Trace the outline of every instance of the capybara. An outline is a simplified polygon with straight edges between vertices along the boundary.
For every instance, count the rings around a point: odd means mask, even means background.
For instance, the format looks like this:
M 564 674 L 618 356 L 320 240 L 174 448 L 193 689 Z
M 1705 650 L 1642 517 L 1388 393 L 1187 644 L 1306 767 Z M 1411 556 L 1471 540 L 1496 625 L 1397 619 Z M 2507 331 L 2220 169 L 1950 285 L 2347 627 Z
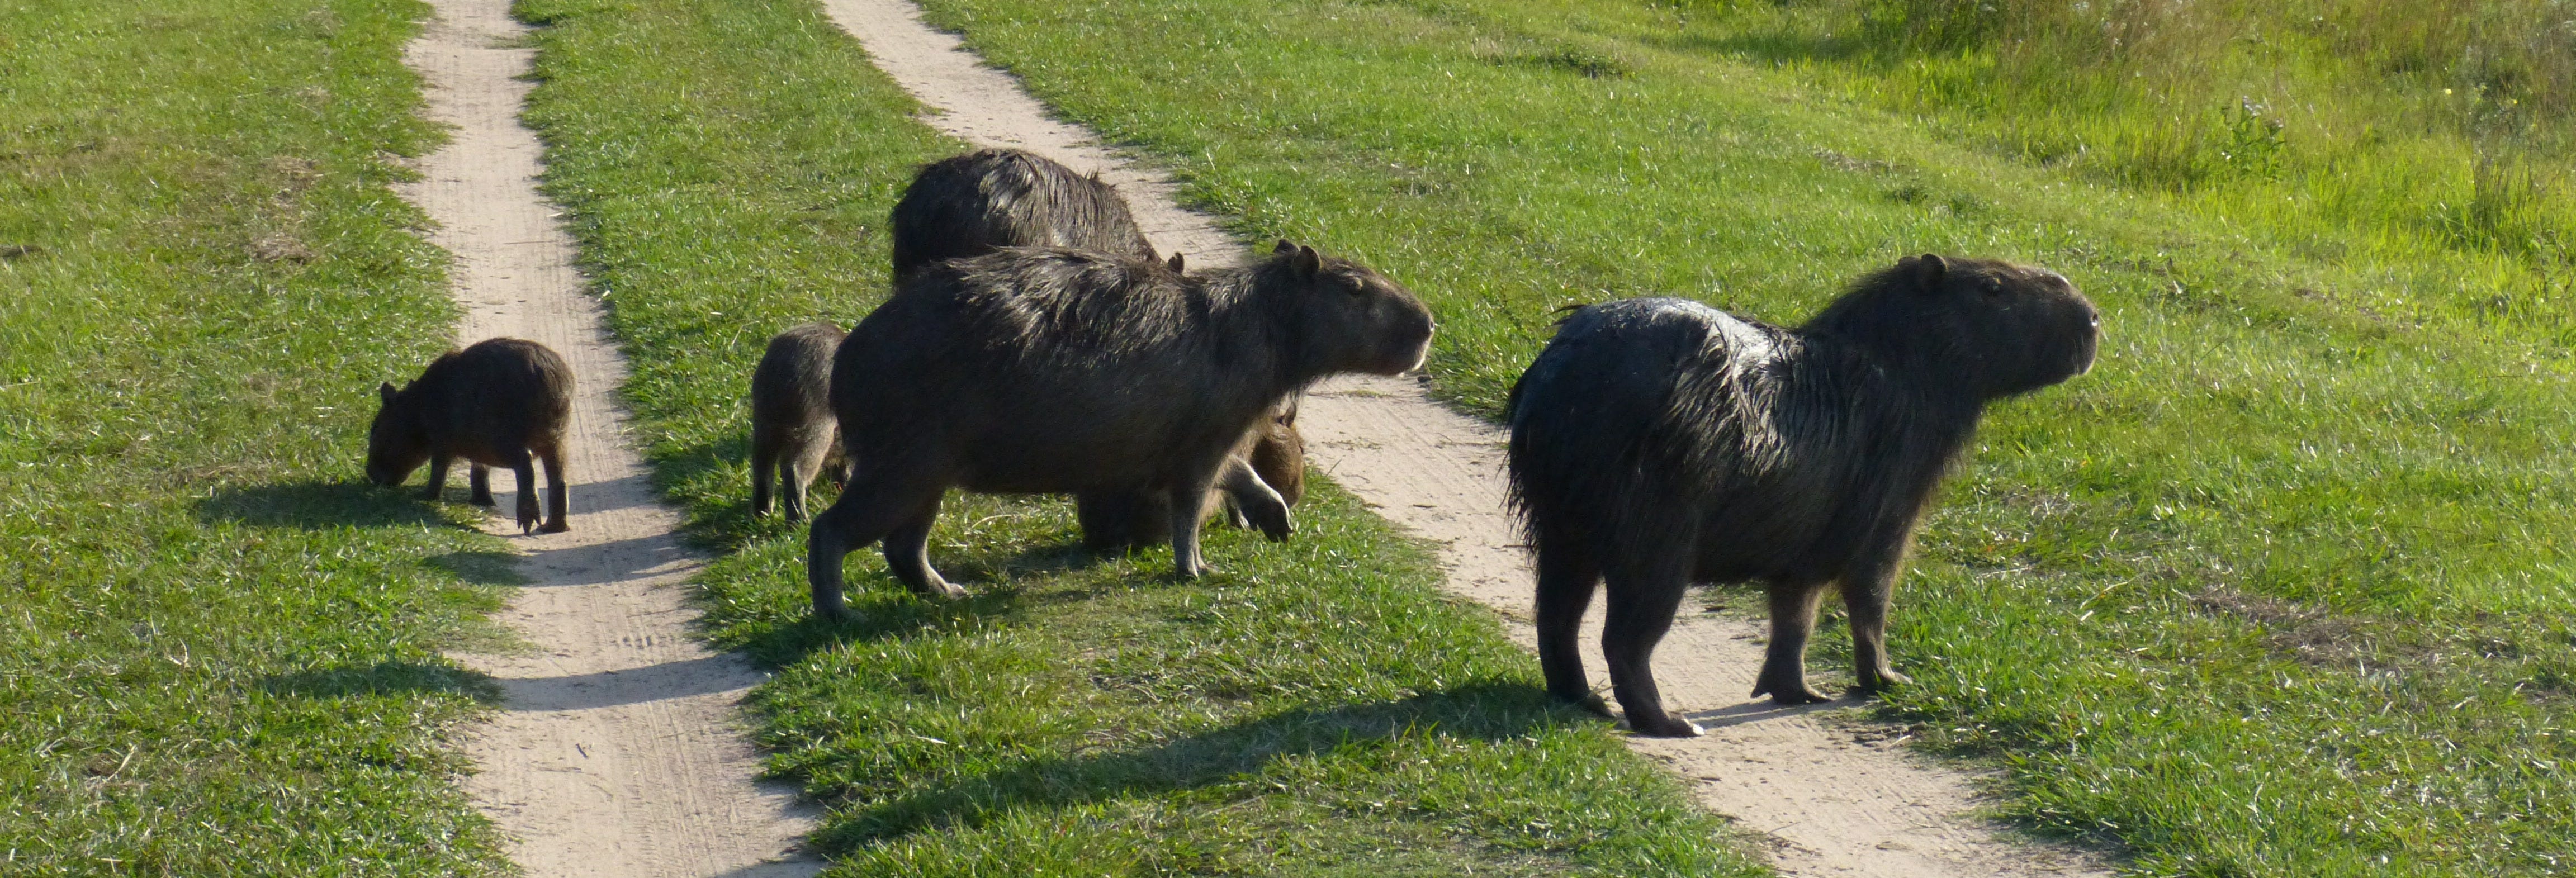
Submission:
M 836 481 L 842 478 L 837 462 L 837 426 L 830 407 L 828 389 L 833 355 L 845 332 L 832 323 L 812 323 L 793 327 L 773 337 L 752 376 L 751 403 L 752 431 L 750 455 L 754 515 L 770 514 L 775 496 L 788 521 L 803 521 L 806 516 L 806 489 L 816 475 L 831 465 Z
M 1987 402 L 2056 384 L 2089 369 L 2096 350 L 2097 311 L 2066 279 L 2048 270 L 2008 263 L 1922 255 L 1865 277 L 1804 325 L 1788 329 L 1745 320 L 1690 301 L 1656 297 L 1586 307 L 1570 315 L 1510 393 L 1509 473 L 1537 565 L 1536 637 L 1549 694 L 1608 714 L 1588 686 L 1577 648 L 1578 625 L 1597 583 L 1607 583 L 1604 649 L 1614 692 L 1633 730 L 1656 736 L 1694 736 L 1697 726 L 1664 710 L 1649 662 L 1689 583 L 1760 581 L 1767 587 L 1772 634 L 1754 694 L 1792 705 L 1827 700 L 1806 682 L 1802 657 L 1827 587 L 1839 584 L 1850 615 L 1859 695 L 1906 682 L 1890 665 L 1883 638 L 1891 591 L 1920 513 L 1947 467 L 1966 445 Z
M 545 346 L 521 339 L 495 338 L 443 354 L 416 379 L 398 390 L 389 382 L 379 386 L 382 405 L 371 426 L 366 467 L 369 480 L 387 487 L 398 486 L 425 461 L 431 466 L 425 496 L 435 500 L 442 491 L 453 459 L 467 459 L 472 503 L 494 505 L 489 483 L 489 467 L 510 467 L 518 484 L 517 521 L 524 532 L 567 532 L 568 495 L 561 447 L 570 412 L 573 375 L 563 359 Z M 540 528 L 533 461 L 541 459 L 546 467 L 546 520 Z
M 984 149 L 931 163 L 920 170 L 891 212 L 892 273 L 898 283 L 922 267 L 944 260 L 980 256 L 1005 247 L 1052 247 L 1151 258 L 1155 252 L 1114 187 L 1093 176 L 1085 176 L 1053 160 L 1019 149 Z
M 923 595 L 959 595 L 926 561 L 927 539 L 944 491 L 953 486 L 997 494 L 1152 489 L 1169 499 L 1176 571 L 1186 578 L 1203 572 L 1197 539 L 1202 501 L 1244 435 L 1285 397 L 1328 375 L 1356 372 L 1396 375 L 1419 365 L 1433 332 L 1432 316 L 1407 289 L 1360 265 L 1281 240 L 1270 257 L 1245 266 L 1181 275 L 1150 259 L 1055 249 L 1007 249 L 988 256 L 938 263 L 917 273 L 851 332 L 837 353 L 830 390 L 853 471 L 848 489 L 810 527 L 808 574 L 817 615 L 846 619 L 840 566 L 846 553 L 881 540 L 893 576 Z M 1286 515 L 1276 491 L 1259 486 L 1263 509 Z
M 1115 187 L 1042 156 L 1019 149 L 985 149 L 931 163 L 918 172 L 892 212 L 893 275 L 899 282 L 924 266 L 949 259 L 979 256 L 1007 247 L 1053 247 L 1151 259 L 1155 252 Z M 1103 552 L 1167 542 L 1169 510 L 1149 491 L 1114 493 L 1087 492 L 1076 496 L 1085 545 Z M 1285 430 L 1260 430 L 1248 456 L 1272 461 L 1268 466 L 1253 464 L 1254 472 L 1266 480 L 1277 472 L 1293 470 L 1302 480 L 1302 440 L 1291 425 Z M 1259 501 L 1227 492 L 1226 503 L 1238 513 Z M 1268 485 L 1293 505 L 1303 493 L 1296 486 Z M 1184 270 L 1183 256 L 1175 252 L 1167 265 L 1174 273 Z
M 1077 494 L 1077 518 L 1083 531 L 1085 547 L 1096 553 L 1118 552 L 1170 542 L 1170 508 L 1160 492 L 1141 490 L 1094 491 Z M 1293 393 L 1263 417 L 1229 456 L 1227 478 L 1240 479 L 1244 470 L 1277 493 L 1284 504 L 1293 506 L 1301 500 L 1304 469 L 1302 437 L 1294 428 L 1299 396 Z M 1202 521 L 1223 506 L 1231 523 L 1239 527 L 1258 527 L 1272 540 L 1284 540 L 1293 529 L 1284 515 L 1273 520 L 1253 520 L 1261 511 L 1237 495 L 1259 496 L 1256 491 L 1213 492 L 1202 506 Z

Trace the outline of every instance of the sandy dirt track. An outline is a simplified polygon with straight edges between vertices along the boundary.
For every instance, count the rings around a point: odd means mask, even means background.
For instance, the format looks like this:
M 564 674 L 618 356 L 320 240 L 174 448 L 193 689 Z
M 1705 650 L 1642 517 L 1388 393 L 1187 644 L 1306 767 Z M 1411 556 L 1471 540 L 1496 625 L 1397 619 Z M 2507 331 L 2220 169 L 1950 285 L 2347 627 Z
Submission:
M 813 875 L 823 866 L 795 848 L 814 821 L 789 788 L 757 783 L 758 755 L 745 739 L 735 704 L 764 675 L 740 657 L 710 652 L 691 635 L 693 611 L 675 586 L 703 564 L 673 534 L 681 517 L 658 503 L 642 462 L 630 446 L 612 393 L 626 378 L 626 363 L 604 328 L 602 308 L 582 292 L 573 243 L 536 189 L 542 146 L 516 119 L 531 84 L 513 79 L 529 68 L 532 50 L 505 47 L 525 29 L 508 16 L 508 0 L 432 0 L 437 17 L 407 49 L 407 62 L 429 80 L 430 116 L 453 127 L 453 141 L 423 161 L 423 180 L 403 189 L 440 224 L 432 239 L 456 256 L 452 287 L 465 312 L 459 343 L 506 335 L 541 342 L 565 356 L 578 380 L 569 447 L 571 533 L 520 537 L 514 523 L 495 516 L 487 525 L 526 555 L 519 568 L 528 581 L 500 617 L 536 649 L 535 653 L 457 657 L 500 681 L 507 699 L 496 720 L 472 731 L 466 749 L 480 771 L 466 782 L 474 801 L 513 838 L 513 859 L 535 878 L 755 878 Z M 506 472 L 494 473 L 494 489 L 518 488 Z
M 1706 737 L 1683 741 L 1631 738 L 1631 745 L 1690 781 L 1704 805 L 1771 839 L 1775 863 L 1788 875 L 1911 878 L 2110 874 L 2082 854 L 2007 840 L 1969 811 L 1978 803 L 1971 778 L 1866 740 L 1881 737 L 1865 726 L 1832 721 L 1850 703 L 1786 710 L 1746 699 L 1762 659 L 1762 628 L 1713 616 L 1689 618 L 1687 612 L 1655 656 L 1658 676 L 1668 700 L 1708 730 Z M 1533 641 L 1528 623 L 1534 581 L 1504 502 L 1501 431 L 1433 403 L 1411 379 L 1341 379 L 1315 389 L 1300 412 L 1311 464 L 1397 522 L 1438 543 L 1449 589 L 1500 610 L 1525 646 Z M 823 0 L 831 19 L 858 38 L 879 66 L 934 111 L 924 121 L 971 144 L 1028 148 L 1118 185 L 1161 252 L 1183 252 L 1196 267 L 1234 263 L 1247 251 L 1208 219 L 1177 207 L 1172 184 L 1099 146 L 1085 130 L 1053 119 L 1011 76 L 982 64 L 955 36 L 925 26 L 916 7 L 903 0 Z M 1591 673 L 1601 682 L 1598 600 L 1586 625 Z M 1818 666 L 1827 681 L 1848 669 Z

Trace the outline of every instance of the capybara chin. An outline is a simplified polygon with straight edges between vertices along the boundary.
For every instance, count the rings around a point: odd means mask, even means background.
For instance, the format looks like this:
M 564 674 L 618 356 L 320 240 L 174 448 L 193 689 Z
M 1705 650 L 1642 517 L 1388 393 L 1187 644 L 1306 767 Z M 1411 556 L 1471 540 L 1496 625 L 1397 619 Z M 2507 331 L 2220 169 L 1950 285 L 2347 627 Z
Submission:
M 378 387 L 382 405 L 370 428 L 366 471 L 371 482 L 388 487 L 398 486 L 425 461 L 431 466 L 425 496 L 435 500 L 443 489 L 453 459 L 467 459 L 472 503 L 494 505 L 489 483 L 489 467 L 511 468 L 518 484 L 517 521 L 524 531 L 554 533 L 568 530 L 566 481 L 561 447 L 570 412 L 573 375 L 563 359 L 545 346 L 520 339 L 496 338 L 441 355 L 415 380 L 398 390 L 389 382 Z M 541 459 L 546 467 L 546 521 L 539 528 L 534 463 Z
M 1762 582 L 1767 586 L 1772 635 L 1754 694 L 1792 705 L 1827 700 L 1806 682 L 1802 659 L 1821 597 L 1838 584 L 1851 620 L 1859 695 L 1905 682 L 1890 666 L 1883 637 L 1891 592 L 1920 514 L 1948 465 L 1966 445 L 1987 402 L 2056 384 L 2089 369 L 2095 354 L 2098 312 L 2064 277 L 2034 266 L 1923 255 L 1864 278 L 1797 329 L 1764 325 L 1680 299 L 1636 299 L 1586 307 L 1570 315 L 1511 391 L 1509 473 L 1537 565 L 1536 635 L 1549 694 L 1607 714 L 1588 686 L 1576 643 L 1578 625 L 1597 583 L 1607 585 L 1604 649 L 1614 693 L 1635 732 L 1663 736 L 1694 736 L 1698 728 L 1663 709 L 1650 658 L 1690 582 Z
M 1348 372 L 1400 373 L 1420 362 L 1434 329 L 1431 316 L 1407 289 L 1362 266 L 1281 241 L 1271 257 L 1246 266 L 1182 275 L 1151 259 L 1052 249 L 1017 249 L 925 267 L 849 334 L 836 355 L 830 391 L 853 472 L 848 488 L 810 527 L 808 570 L 815 611 L 828 618 L 845 618 L 840 563 L 848 552 L 881 540 L 893 576 L 923 594 L 960 595 L 927 564 L 925 545 L 943 493 L 952 486 L 993 494 L 1151 489 L 1168 498 L 1176 572 L 1186 578 L 1203 572 L 1197 541 L 1201 503 L 1243 436 L 1284 398 L 1323 377 Z M 1264 505 L 1286 514 L 1276 491 L 1262 486 Z
M 1050 247 L 1153 259 L 1155 250 L 1112 185 L 1029 151 L 1005 148 L 981 150 L 933 162 L 919 170 L 891 213 L 892 269 L 898 283 L 923 267 L 943 260 L 981 256 L 1006 247 Z M 1170 510 L 1148 490 L 1085 492 L 1075 495 L 1086 546 L 1099 553 L 1168 542 Z M 1268 480 L 1292 468 L 1302 480 L 1302 439 L 1291 425 L 1287 430 L 1258 430 L 1248 453 L 1237 455 L 1291 506 L 1302 494 L 1296 487 Z M 1237 477 L 1244 471 L 1230 467 L 1223 498 L 1238 520 L 1264 505 L 1258 489 Z M 1264 533 L 1284 539 L 1286 519 L 1281 517 Z M 1175 273 L 1184 269 L 1182 255 L 1173 253 L 1166 266 Z M 1293 464 L 1281 460 L 1294 454 Z
M 771 513 L 774 498 L 789 522 L 805 520 L 807 487 L 837 456 L 837 426 L 830 406 L 828 388 L 833 354 L 845 333 L 830 322 L 796 326 L 773 337 L 752 376 L 751 403 L 752 429 L 750 458 L 753 492 L 752 511 L 757 516 Z M 837 466 L 832 472 L 838 481 L 842 474 Z
M 1301 501 L 1304 467 L 1302 436 L 1294 428 L 1300 396 L 1293 393 L 1260 419 L 1232 451 L 1220 482 L 1227 490 L 1211 493 L 1202 506 L 1202 521 L 1222 509 L 1234 526 L 1258 528 L 1273 541 L 1287 540 L 1294 528 L 1283 511 Z M 1170 508 L 1160 493 L 1149 490 L 1083 492 L 1076 495 L 1077 518 L 1083 532 L 1085 548 L 1097 554 L 1117 553 L 1170 542 Z M 1246 475 L 1277 494 L 1283 504 L 1275 517 L 1262 505 L 1258 489 L 1245 480 Z

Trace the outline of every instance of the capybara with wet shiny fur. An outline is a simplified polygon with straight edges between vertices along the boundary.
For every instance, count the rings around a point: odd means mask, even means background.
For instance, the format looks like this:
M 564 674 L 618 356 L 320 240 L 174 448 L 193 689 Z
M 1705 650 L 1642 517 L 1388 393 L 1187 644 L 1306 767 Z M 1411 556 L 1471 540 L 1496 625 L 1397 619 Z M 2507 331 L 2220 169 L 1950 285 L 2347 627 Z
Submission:
M 1923 255 L 1869 275 L 1794 330 L 1745 320 L 1684 299 L 1635 299 L 1586 307 L 1570 315 L 1510 393 L 1509 473 L 1537 565 L 1536 635 L 1549 694 L 1608 714 L 1587 683 L 1577 646 L 1578 626 L 1597 584 L 1607 584 L 1604 650 L 1614 693 L 1635 732 L 1660 736 L 1695 736 L 1698 727 L 1664 709 L 1649 663 L 1690 582 L 1758 582 L 1767 586 L 1772 638 L 1754 693 L 1790 705 L 1825 701 L 1804 677 L 1804 652 L 1823 594 L 1838 584 L 1850 615 L 1859 695 L 1906 682 L 1890 665 L 1883 636 L 1891 592 L 1919 517 L 1941 476 L 1969 441 L 1987 403 L 2053 385 L 2089 370 L 2096 350 L 2097 311 L 2066 279 L 2050 271 L 2010 263 Z
M 1159 492 L 1147 490 L 1085 492 L 1077 495 L 1077 519 L 1083 531 L 1085 547 L 1098 554 L 1119 552 L 1170 542 L 1170 506 Z M 1295 506 L 1302 498 L 1304 467 L 1302 437 L 1294 428 L 1299 396 L 1293 393 L 1263 417 L 1230 454 L 1228 476 L 1240 478 L 1235 468 L 1248 467 L 1251 474 L 1277 493 L 1286 506 Z M 1237 497 L 1238 491 L 1213 492 L 1202 506 L 1202 521 L 1223 507 L 1229 521 L 1237 527 L 1257 527 L 1273 540 L 1284 540 L 1292 529 L 1286 517 L 1254 521 L 1258 507 Z
M 830 406 L 828 389 L 833 355 L 845 332 L 835 324 L 813 323 L 793 327 L 773 337 L 752 376 L 751 403 L 752 431 L 750 454 L 754 515 L 768 515 L 775 501 L 789 521 L 805 520 L 807 485 L 828 466 L 838 482 L 837 425 Z
M 1155 251 L 1115 187 L 1042 156 L 1019 149 L 985 149 L 931 163 L 918 172 L 892 212 L 893 275 L 899 282 L 924 266 L 949 259 L 979 256 L 1007 247 L 1053 247 L 1151 259 Z M 1147 491 L 1116 493 L 1087 492 L 1076 496 L 1085 545 L 1102 553 L 1168 541 L 1168 508 Z M 1291 423 L 1287 430 L 1260 430 L 1246 458 L 1271 460 L 1269 467 L 1254 463 L 1254 472 L 1267 480 L 1276 473 L 1293 470 L 1302 481 L 1302 439 Z M 1302 495 L 1301 486 L 1267 483 L 1293 506 Z M 1257 497 L 1235 497 L 1228 491 L 1225 502 L 1238 512 L 1258 504 Z M 1182 255 L 1174 253 L 1168 267 L 1182 271 Z
M 441 355 L 417 379 L 398 389 L 388 382 L 378 387 L 382 405 L 370 428 L 366 472 L 371 481 L 387 487 L 399 486 L 425 461 L 431 466 L 425 496 L 435 500 L 443 490 L 453 460 L 467 459 L 472 503 L 494 505 L 489 483 L 489 467 L 507 467 L 515 473 L 517 488 L 517 521 L 524 532 L 554 533 L 568 531 L 566 479 L 561 448 L 570 413 L 573 376 L 562 357 L 543 345 L 519 339 L 495 338 Z M 540 528 L 534 464 L 542 459 L 547 473 L 545 522 Z
M 849 487 L 810 527 L 808 570 L 815 611 L 826 618 L 846 618 L 840 566 L 847 552 L 881 541 L 892 574 L 920 594 L 959 596 L 927 562 L 925 547 L 944 492 L 953 485 L 990 493 L 1048 493 L 1150 489 L 1167 496 L 1177 574 L 1190 578 L 1204 571 L 1197 542 L 1202 498 L 1228 469 L 1229 452 L 1283 399 L 1325 376 L 1346 373 L 1400 374 L 1419 365 L 1433 332 L 1433 318 L 1409 290 L 1360 265 L 1282 241 L 1268 258 L 1244 266 L 1181 275 L 1156 260 L 1055 249 L 1017 249 L 925 267 L 852 331 L 837 353 L 830 392 L 853 470 Z M 1259 484 L 1261 514 L 1287 514 L 1275 490 Z

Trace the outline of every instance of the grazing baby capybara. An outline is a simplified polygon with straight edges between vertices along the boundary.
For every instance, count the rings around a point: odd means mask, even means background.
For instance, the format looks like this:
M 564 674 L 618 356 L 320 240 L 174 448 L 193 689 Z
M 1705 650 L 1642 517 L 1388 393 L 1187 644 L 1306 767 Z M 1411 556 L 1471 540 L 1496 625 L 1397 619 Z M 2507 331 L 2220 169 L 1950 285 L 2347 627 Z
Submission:
M 489 467 L 509 467 L 518 485 L 517 521 L 524 532 L 567 532 L 567 493 L 561 446 L 570 414 L 573 376 L 563 358 L 545 346 L 521 339 L 495 338 L 443 354 L 416 379 L 398 390 L 389 382 L 379 386 L 382 405 L 371 426 L 366 467 L 369 480 L 387 487 L 398 486 L 425 461 L 431 466 L 425 496 L 435 500 L 443 490 L 453 459 L 467 459 L 472 503 L 494 505 L 489 483 Z M 534 463 L 541 458 L 547 471 L 546 521 L 539 528 Z
M 1007 247 L 1051 247 L 1153 259 L 1154 250 L 1114 186 L 1035 153 L 1008 148 L 981 150 L 931 163 L 918 172 L 891 213 L 893 275 L 899 282 L 924 266 L 944 260 L 979 256 Z M 1169 510 L 1148 491 L 1116 493 L 1088 492 L 1076 496 L 1085 545 L 1099 553 L 1167 542 Z M 1260 430 L 1244 459 L 1265 482 L 1278 472 L 1293 470 L 1302 481 L 1302 437 L 1295 432 L 1292 417 L 1286 430 Z M 1270 480 L 1268 485 L 1294 506 L 1302 491 Z M 1224 501 L 1238 512 L 1257 503 L 1253 497 L 1235 497 L 1229 489 Z M 1183 270 L 1183 257 L 1175 252 L 1167 265 L 1174 272 Z M 1251 462 L 1250 457 L 1271 461 L 1269 466 Z
M 837 455 L 837 425 L 830 406 L 828 391 L 832 357 L 845 332 L 832 323 L 813 323 L 793 327 L 773 337 L 752 376 L 751 403 L 752 431 L 750 455 L 754 515 L 768 515 L 775 499 L 789 521 L 805 520 L 807 486 Z
M 1587 683 L 1577 646 L 1578 626 L 1597 583 L 1607 584 L 1604 650 L 1614 693 L 1635 732 L 1660 736 L 1695 736 L 1698 727 L 1663 709 L 1650 659 L 1691 581 L 1766 584 L 1773 632 L 1754 693 L 1795 705 L 1827 700 L 1806 682 L 1802 659 L 1820 601 L 1829 586 L 1840 585 L 1851 621 L 1859 695 L 1906 682 L 1890 665 L 1883 638 L 1891 591 L 1919 517 L 1943 472 L 1966 445 L 1987 402 L 2053 385 L 2089 370 L 2096 350 L 2097 311 L 2065 278 L 2047 270 L 2008 263 L 1922 255 L 1862 278 L 1819 314 L 1795 329 L 1764 325 L 1681 299 L 1635 299 L 1586 307 L 1570 315 L 1510 393 L 1509 473 L 1537 565 L 1536 637 L 1549 694 L 1608 714 Z
M 892 575 L 922 594 L 960 596 L 926 561 L 927 540 L 944 492 L 953 485 L 988 493 L 1051 493 L 1144 489 L 1162 492 L 1170 505 L 1176 571 L 1186 578 L 1203 572 L 1198 543 L 1200 505 L 1244 435 L 1285 398 L 1324 376 L 1356 372 L 1397 375 L 1419 365 L 1433 332 L 1432 316 L 1408 290 L 1366 267 L 1281 240 L 1270 257 L 1246 266 L 1183 275 L 1154 260 L 1057 249 L 1017 249 L 925 267 L 854 328 L 837 353 L 830 391 L 853 470 L 849 487 L 810 527 L 808 574 L 817 615 L 845 619 L 841 565 L 847 552 L 881 540 Z M 1252 517 L 1287 514 L 1276 492 L 1252 478 L 1260 498 Z
M 1148 490 L 1084 492 L 1076 495 L 1077 519 L 1083 531 L 1085 548 L 1095 553 L 1106 554 L 1167 543 L 1170 538 L 1170 506 L 1160 493 Z M 1292 394 L 1260 419 L 1230 454 L 1222 484 L 1248 474 L 1276 492 L 1286 506 L 1295 506 L 1302 498 L 1304 467 L 1302 436 L 1294 428 L 1300 395 Z M 1258 491 L 1214 491 L 1202 506 L 1202 521 L 1223 507 L 1231 523 L 1239 527 L 1257 527 L 1273 540 L 1285 540 L 1294 529 L 1285 516 L 1256 521 Z

